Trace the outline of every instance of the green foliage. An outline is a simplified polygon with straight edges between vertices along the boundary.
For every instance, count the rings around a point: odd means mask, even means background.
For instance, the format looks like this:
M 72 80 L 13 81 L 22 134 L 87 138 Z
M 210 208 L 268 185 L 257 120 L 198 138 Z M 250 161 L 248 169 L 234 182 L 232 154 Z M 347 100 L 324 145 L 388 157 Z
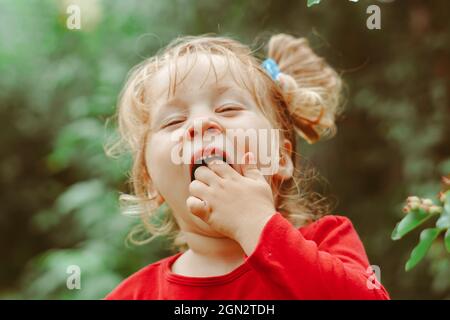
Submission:
M 316 4 L 319 4 L 321 0 L 308 0 L 307 2 L 307 6 L 310 7 Z
M 445 235 L 445 245 L 448 252 L 450 253 L 450 229 L 449 227 Z
M 408 271 L 415 267 L 425 256 L 432 244 L 434 240 L 436 240 L 441 233 L 445 232 L 444 241 L 444 245 L 450 253 L 449 247 L 450 213 L 450 190 L 447 191 L 442 193 L 441 192 L 438 200 L 443 203 L 442 205 L 428 204 L 423 204 L 427 201 L 431 203 L 431 199 L 421 200 L 416 197 L 412 197 L 408 198 L 408 202 L 405 211 L 409 213 L 397 224 L 391 236 L 392 240 L 399 240 L 406 234 L 423 224 L 426 221 L 433 216 L 439 216 L 435 223 L 435 228 L 427 228 L 421 232 L 419 242 L 412 251 L 409 259 L 406 263 L 405 270 Z
M 406 234 L 414 229 L 429 219 L 432 215 L 427 212 L 421 208 L 416 208 L 418 209 L 411 210 L 396 226 L 391 236 L 392 240 L 398 240 Z
M 411 270 L 414 266 L 422 260 L 431 246 L 433 242 L 439 235 L 442 231 L 442 229 L 436 228 L 430 228 L 422 231 L 420 235 L 420 240 L 417 246 L 412 250 L 411 255 L 409 259 L 406 264 L 405 269 L 407 271 Z
M 316 4 L 318 4 L 322 1 L 320 0 L 307 0 L 307 6 L 310 7 Z M 360 0 L 349 0 L 349 1 L 353 2 L 357 2 Z

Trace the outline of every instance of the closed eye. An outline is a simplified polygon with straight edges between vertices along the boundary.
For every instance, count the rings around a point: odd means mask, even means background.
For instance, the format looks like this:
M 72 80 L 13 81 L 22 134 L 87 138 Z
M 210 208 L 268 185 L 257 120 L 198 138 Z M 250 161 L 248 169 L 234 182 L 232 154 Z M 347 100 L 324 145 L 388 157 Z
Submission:
M 245 109 L 241 106 L 237 105 L 229 105 L 217 109 L 216 112 L 222 113 L 220 112 L 237 111 Z
M 173 120 L 172 120 L 162 126 L 161 128 L 165 128 L 171 126 L 181 123 L 185 120 L 181 119 L 175 119 Z

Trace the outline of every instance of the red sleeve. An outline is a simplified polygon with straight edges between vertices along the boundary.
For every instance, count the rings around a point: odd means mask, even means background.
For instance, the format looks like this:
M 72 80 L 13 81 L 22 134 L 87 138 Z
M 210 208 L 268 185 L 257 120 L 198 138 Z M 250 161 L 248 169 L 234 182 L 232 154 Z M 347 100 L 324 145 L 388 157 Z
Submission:
M 267 223 L 262 232 L 257 246 L 254 251 L 247 259 L 256 271 L 267 281 L 271 282 L 271 286 L 287 299 L 390 299 L 386 289 L 368 273 L 369 262 L 363 246 L 350 220 L 341 216 L 325 216 L 307 227 L 298 230 L 278 212 Z

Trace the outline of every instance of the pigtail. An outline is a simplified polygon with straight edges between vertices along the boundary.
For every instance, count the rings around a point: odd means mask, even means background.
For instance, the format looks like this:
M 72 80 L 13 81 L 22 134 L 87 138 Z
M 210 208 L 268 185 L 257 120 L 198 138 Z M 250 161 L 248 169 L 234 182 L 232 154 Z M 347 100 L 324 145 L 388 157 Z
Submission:
M 336 131 L 335 119 L 339 111 L 339 106 L 342 84 L 339 76 L 324 60 L 313 52 L 306 38 L 297 38 L 284 34 L 273 35 L 268 44 L 268 57 L 276 61 L 281 72 L 278 80 L 281 88 L 296 132 L 310 144 L 314 143 L 324 138 L 329 138 L 335 135 Z

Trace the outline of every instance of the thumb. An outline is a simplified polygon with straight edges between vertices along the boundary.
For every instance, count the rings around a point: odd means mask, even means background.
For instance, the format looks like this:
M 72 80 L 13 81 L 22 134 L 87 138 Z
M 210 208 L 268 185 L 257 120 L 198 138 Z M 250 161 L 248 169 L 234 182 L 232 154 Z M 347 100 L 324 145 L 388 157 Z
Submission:
M 252 152 L 247 152 L 243 157 L 243 159 L 241 167 L 243 175 L 243 176 L 251 178 L 256 180 L 261 179 L 265 179 L 264 178 L 261 173 L 257 166 L 255 157 L 254 156 Z

